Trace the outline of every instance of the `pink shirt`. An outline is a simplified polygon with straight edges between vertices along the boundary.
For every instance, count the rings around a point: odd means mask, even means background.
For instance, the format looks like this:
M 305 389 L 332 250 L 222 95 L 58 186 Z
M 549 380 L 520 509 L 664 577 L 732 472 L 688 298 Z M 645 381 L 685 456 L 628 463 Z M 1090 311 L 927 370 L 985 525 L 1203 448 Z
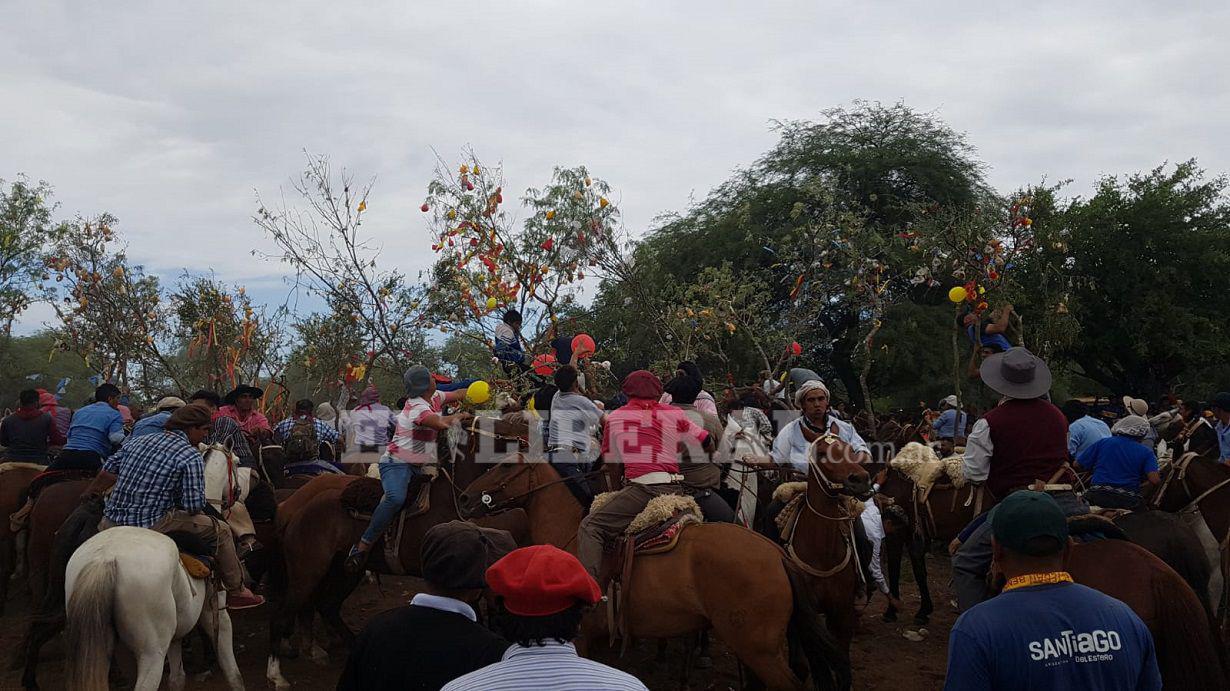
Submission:
M 428 463 L 436 463 L 438 459 L 436 446 L 438 431 L 420 424 L 427 416 L 441 413 L 445 400 L 445 394 L 437 390 L 429 402 L 421 397 L 412 398 L 407 401 L 402 411 L 395 417 L 395 430 L 394 435 L 387 448 L 388 456 L 396 461 L 420 465 Z
M 245 417 L 241 417 L 242 413 L 233 405 L 225 405 L 218 409 L 218 416 L 228 417 L 235 420 L 243 432 L 250 434 L 258 430 L 264 430 L 272 432 L 272 428 L 266 417 L 261 413 L 254 410 L 249 412 Z
M 603 445 L 604 458 L 609 462 L 624 463 L 624 476 L 630 480 L 654 472 L 679 473 L 679 447 L 681 443 L 700 445 L 709 437 L 704 428 L 696 424 L 680 409 L 643 399 L 632 399 L 628 404 L 610 413 L 605 423 Z

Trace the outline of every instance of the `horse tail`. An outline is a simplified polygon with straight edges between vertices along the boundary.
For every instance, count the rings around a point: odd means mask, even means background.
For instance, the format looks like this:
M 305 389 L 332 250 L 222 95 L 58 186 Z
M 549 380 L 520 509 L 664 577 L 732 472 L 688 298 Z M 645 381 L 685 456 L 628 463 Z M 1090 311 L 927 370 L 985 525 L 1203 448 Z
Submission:
M 115 635 L 112 622 L 115 591 L 118 568 L 114 558 L 87 564 L 80 573 L 72 596 L 67 603 L 66 622 L 66 648 L 74 652 L 68 658 L 66 680 L 66 688 L 82 691 L 105 691 L 109 688 L 108 675 Z
M 782 562 L 791 584 L 793 606 L 788 626 L 788 644 L 797 649 L 791 651 L 791 659 L 795 659 L 797 653 L 801 653 L 806 659 L 811 675 L 813 687 L 821 691 L 844 691 L 850 689 L 852 684 L 852 675 L 849 657 L 825 626 L 814 601 L 814 596 L 803 575 L 794 564 L 784 558 Z
M 1225 652 L 1206 609 L 1186 583 L 1169 571 L 1153 577 L 1151 587 L 1154 601 L 1157 605 L 1155 647 L 1164 685 L 1170 688 L 1227 688 Z

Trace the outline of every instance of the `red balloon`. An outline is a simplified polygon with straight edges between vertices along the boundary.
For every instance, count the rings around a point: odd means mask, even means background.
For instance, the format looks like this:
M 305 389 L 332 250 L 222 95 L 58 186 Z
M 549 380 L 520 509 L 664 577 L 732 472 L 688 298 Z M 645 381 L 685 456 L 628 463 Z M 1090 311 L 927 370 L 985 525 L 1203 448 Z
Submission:
M 793 341 L 790 346 L 790 351 L 792 355 L 796 356 L 800 356 L 802 353 L 802 347 L 797 341 Z
M 571 346 L 574 353 L 579 357 L 586 357 L 594 354 L 596 350 L 596 345 L 594 339 L 590 336 L 586 334 L 579 334 L 572 339 Z
M 554 371 L 554 364 L 558 361 L 554 354 L 548 353 L 536 356 L 533 361 L 533 368 L 535 373 L 542 376 L 551 376 Z

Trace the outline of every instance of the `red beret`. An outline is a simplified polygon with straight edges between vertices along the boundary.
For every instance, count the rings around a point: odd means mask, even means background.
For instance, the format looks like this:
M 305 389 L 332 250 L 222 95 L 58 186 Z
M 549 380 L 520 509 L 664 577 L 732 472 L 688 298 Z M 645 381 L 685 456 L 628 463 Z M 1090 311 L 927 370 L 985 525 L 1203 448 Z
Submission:
M 622 392 L 630 398 L 648 399 L 655 400 L 659 399 L 663 392 L 663 385 L 657 376 L 646 370 L 637 370 L 629 374 L 622 383 Z
M 503 599 L 505 608 L 512 614 L 522 616 L 546 616 L 562 612 L 578 603 L 593 604 L 601 600 L 601 592 L 596 582 L 573 555 L 551 545 L 537 545 L 514 550 L 492 565 L 486 572 L 486 581 L 491 590 Z

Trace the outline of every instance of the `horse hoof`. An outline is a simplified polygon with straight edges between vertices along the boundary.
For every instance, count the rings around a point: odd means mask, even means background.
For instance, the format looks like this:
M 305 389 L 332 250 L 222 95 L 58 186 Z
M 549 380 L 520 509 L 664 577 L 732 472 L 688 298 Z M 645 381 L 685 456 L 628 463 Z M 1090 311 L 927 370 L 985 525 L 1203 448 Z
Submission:
M 707 655 L 699 655 L 696 660 L 695 667 L 698 669 L 711 669 L 713 666 L 713 661 L 711 657 Z

